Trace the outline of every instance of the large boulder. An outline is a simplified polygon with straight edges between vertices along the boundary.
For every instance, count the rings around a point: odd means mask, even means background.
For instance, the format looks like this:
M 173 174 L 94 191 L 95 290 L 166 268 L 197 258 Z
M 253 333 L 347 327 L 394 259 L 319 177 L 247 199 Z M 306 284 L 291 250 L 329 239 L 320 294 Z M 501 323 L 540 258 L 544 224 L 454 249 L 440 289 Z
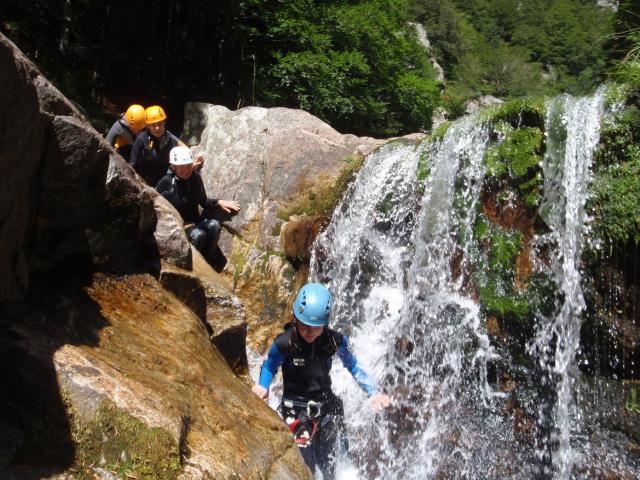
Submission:
M 78 110 L 52 85 L 39 72 L 10 41 L 0 34 L 0 146 L 0 165 L 3 169 L 0 184 L 3 197 L 0 203 L 0 217 L 4 220 L 0 226 L 0 301 L 24 299 L 32 273 L 49 269 L 59 262 L 89 262 L 102 270 L 120 271 L 129 269 L 136 259 L 141 241 L 154 228 L 155 220 L 151 198 L 145 188 L 138 183 L 127 165 L 86 121 Z
M 278 479 L 312 478 L 283 422 L 267 405 L 252 394 L 248 385 L 239 382 L 225 360 L 212 345 L 200 319 L 149 275 L 113 276 L 98 274 L 87 280 L 85 286 L 51 296 L 49 292 L 35 296 L 28 306 L 7 306 L 0 315 L 3 334 L 13 339 L 2 360 L 5 373 L 12 364 L 11 373 L 5 378 L 3 411 L 0 432 L 10 431 L 16 440 L 9 453 L 14 461 L 0 467 L 11 478 L 20 478 L 18 472 L 27 473 L 31 462 L 52 473 L 66 460 L 69 471 L 93 473 L 99 467 L 107 471 L 123 468 L 125 476 L 140 474 L 139 468 L 163 468 L 155 471 L 155 478 Z M 162 456 L 176 461 L 163 463 L 153 451 L 140 452 L 139 437 L 124 427 L 122 417 L 139 423 L 135 431 L 148 428 L 147 436 L 164 438 Z M 99 440 L 93 441 L 87 432 L 97 428 Z M 96 418 L 102 423 L 102 430 L 95 426 Z M 135 459 L 127 467 L 126 458 Z
M 235 111 L 219 106 L 193 102 L 186 106 L 183 138 L 196 152 L 205 154 L 205 162 L 202 175 L 209 196 L 237 200 L 243 209 L 227 226 L 232 235 L 222 232 L 221 247 L 230 260 L 227 270 L 233 277 L 233 287 L 245 306 L 251 346 L 262 351 L 287 316 L 291 296 L 296 285 L 296 267 L 286 261 L 281 242 L 280 229 L 292 216 L 305 213 L 331 214 L 323 208 L 334 206 L 326 200 L 322 206 L 313 205 L 307 197 L 330 197 L 338 199 L 347 182 L 338 183 L 360 163 L 363 157 L 382 144 L 383 140 L 341 134 L 319 119 L 304 111 L 281 108 L 248 107 Z M 312 239 L 308 235 L 302 248 L 308 252 Z
M 196 151 L 204 153 L 206 161 L 201 174 L 210 197 L 236 199 L 242 206 L 242 210 L 232 223 L 233 227 L 242 232 L 249 242 L 255 240 L 260 248 L 278 248 L 278 234 L 274 235 L 274 227 L 283 221 L 277 219 L 278 210 L 304 189 L 335 180 L 345 166 L 345 158 L 356 154 L 365 155 L 384 142 L 373 138 L 341 134 L 319 119 L 304 111 L 281 108 L 248 107 L 237 111 L 232 111 L 222 106 L 196 103 L 186 105 L 184 137 L 189 144 L 197 144 Z
M 0 35 L 0 165 L 4 167 L 0 185 L 0 342 L 3 346 L 0 365 L 4 380 L 0 395 L 0 470 L 3 478 L 42 478 L 53 475 L 112 478 L 111 470 L 118 469 L 124 478 L 311 478 L 281 419 L 250 392 L 245 379 L 236 377 L 228 364 L 240 372 L 246 369 L 243 306 L 230 292 L 229 284 L 217 280 L 211 269 L 202 274 L 202 258 L 192 253 L 177 211 L 145 184 L 70 102 L 41 75 L 8 39 Z M 168 292 L 153 276 L 139 271 L 153 271 L 175 295 Z

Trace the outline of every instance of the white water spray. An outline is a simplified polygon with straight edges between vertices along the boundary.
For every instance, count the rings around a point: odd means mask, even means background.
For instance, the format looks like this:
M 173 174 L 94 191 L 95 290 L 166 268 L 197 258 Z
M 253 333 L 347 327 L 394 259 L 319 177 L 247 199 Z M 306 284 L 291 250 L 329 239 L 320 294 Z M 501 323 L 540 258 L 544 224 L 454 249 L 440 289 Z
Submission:
M 571 447 L 572 421 L 580 423 L 581 414 L 576 407 L 575 394 L 575 383 L 579 375 L 576 359 L 585 304 L 581 286 L 580 262 L 585 221 L 585 207 L 594 151 L 599 139 L 601 118 L 603 114 L 605 89 L 601 88 L 594 96 L 577 99 L 567 96 L 558 97 L 547 103 L 546 138 L 547 148 L 543 164 L 545 176 L 545 187 L 544 196 L 540 209 L 551 231 L 545 239 L 555 252 L 552 259 L 551 270 L 559 292 L 557 312 L 553 318 L 542 319 L 531 349 L 539 360 L 540 366 L 548 372 L 549 380 L 554 386 L 557 398 L 553 407 L 553 429 L 551 441 L 545 448 L 551 450 L 553 468 L 561 479 L 569 479 L 573 467 L 579 460 L 578 452 Z M 541 411 L 542 422 L 549 421 Z

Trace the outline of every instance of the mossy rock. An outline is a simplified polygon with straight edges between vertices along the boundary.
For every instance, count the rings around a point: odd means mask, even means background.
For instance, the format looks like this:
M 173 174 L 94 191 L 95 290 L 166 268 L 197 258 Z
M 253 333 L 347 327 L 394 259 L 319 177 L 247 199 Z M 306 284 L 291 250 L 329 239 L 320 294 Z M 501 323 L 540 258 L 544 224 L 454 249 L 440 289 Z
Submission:
M 364 160 L 364 156 L 357 154 L 343 158 L 344 165 L 335 181 L 319 181 L 312 185 L 305 185 L 300 188 L 300 193 L 291 200 L 288 205 L 279 209 L 277 213 L 277 217 L 282 220 L 287 221 L 293 216 L 298 215 L 330 215 L 342 197 L 344 192 L 362 166 Z
M 436 141 L 439 141 L 443 139 L 452 123 L 451 121 L 446 121 L 440 125 L 429 134 L 423 141 L 427 143 L 432 143 Z
M 473 281 L 485 316 L 496 316 L 509 331 L 519 337 L 532 335 L 535 313 L 549 313 L 553 310 L 555 285 L 548 275 L 541 272 L 534 272 L 527 282 L 526 288 L 516 288 L 516 269 L 517 259 L 524 247 L 524 235 L 518 230 L 507 230 L 488 221 L 484 216 L 480 214 L 474 228 L 474 237 L 476 244 L 473 262 L 474 268 Z
M 510 124 L 513 128 L 528 127 L 538 128 L 543 131 L 545 116 L 545 99 L 542 97 L 526 97 L 506 102 L 502 104 L 489 107 L 483 110 L 479 117 L 481 121 L 493 124 L 504 122 Z
M 594 177 L 590 188 L 591 194 L 587 206 L 588 211 L 594 219 L 593 224 L 594 233 L 597 238 L 609 244 L 625 244 L 631 242 L 636 243 L 640 242 L 640 110 L 634 106 L 629 106 L 606 122 L 601 131 L 601 139 L 596 152 Z
M 81 418 L 67 401 L 67 408 L 71 423 L 74 442 L 76 446 L 75 464 L 68 470 L 80 479 L 95 479 L 95 473 L 92 467 L 98 467 L 116 474 L 121 478 L 156 479 L 160 478 L 168 480 L 177 478 L 182 469 L 180 461 L 180 449 L 169 432 L 160 428 L 151 428 L 118 408 L 111 402 L 105 401 L 97 410 L 93 419 L 89 421 Z
M 487 171 L 487 180 L 502 189 L 509 183 L 520 192 L 525 206 L 528 210 L 534 210 L 538 205 L 542 195 L 543 179 L 541 165 L 544 135 L 539 128 L 529 127 L 515 129 L 506 123 L 501 122 L 496 125 L 495 129 L 500 139 L 499 143 L 488 148 L 485 154 L 484 160 Z

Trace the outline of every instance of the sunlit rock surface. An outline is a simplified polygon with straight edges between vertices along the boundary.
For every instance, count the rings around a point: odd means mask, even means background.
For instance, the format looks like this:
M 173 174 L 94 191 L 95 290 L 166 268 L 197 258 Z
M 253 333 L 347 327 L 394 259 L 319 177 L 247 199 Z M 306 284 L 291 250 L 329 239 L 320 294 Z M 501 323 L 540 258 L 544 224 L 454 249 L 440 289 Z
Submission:
M 252 394 L 245 379 L 235 376 L 229 365 L 241 374 L 246 367 L 243 305 L 231 292 L 231 285 L 213 272 L 198 254 L 193 254 L 174 210 L 145 185 L 82 116 L 5 37 L 0 35 L 0 163 L 7 167 L 1 180 L 0 225 L 0 365 L 4 383 L 0 393 L 0 478 L 111 478 L 111 470 L 138 478 L 142 467 L 147 478 L 309 478 L 309 473 L 285 426 L 275 413 Z M 145 440 L 159 448 L 154 452 L 135 447 Z M 143 270 L 160 276 L 167 289 L 157 280 Z
M 12 412 L 12 421 L 22 417 L 34 425 L 59 425 L 57 430 L 40 429 L 22 430 L 23 440 L 18 447 L 39 446 L 31 455 L 43 454 L 51 441 L 58 440 L 57 447 L 73 453 L 69 429 L 65 427 L 64 410 L 71 408 L 85 421 L 89 421 L 106 400 L 149 427 L 158 427 L 169 432 L 183 457 L 181 478 L 307 478 L 306 469 L 281 420 L 268 406 L 253 396 L 248 386 L 238 381 L 225 360 L 212 345 L 200 319 L 149 275 L 114 277 L 99 274 L 93 277 L 83 289 L 53 297 L 36 298 L 29 307 L 7 308 L 3 313 L 6 328 L 15 339 L 11 357 L 27 356 L 44 369 L 52 369 L 48 385 L 26 385 L 33 376 L 32 368 L 23 362 L 17 365 L 16 382 L 6 385 L 23 396 L 3 409 Z M 56 383 L 60 386 L 56 398 L 29 397 L 45 388 L 56 390 Z
M 197 145 L 196 151 L 204 153 L 206 160 L 202 173 L 207 191 L 214 198 L 234 198 L 244 207 L 232 224 L 235 228 L 240 229 L 249 236 L 248 240 L 255 239 L 260 247 L 275 247 L 278 239 L 271 231 L 277 222 L 276 216 L 278 208 L 283 206 L 298 192 L 319 182 L 328 182 L 336 178 L 344 166 L 344 158 L 356 154 L 367 154 L 385 141 L 371 138 L 340 134 L 324 122 L 304 111 L 281 108 L 270 108 L 249 107 L 236 111 L 232 111 L 222 106 L 194 103 L 186 106 L 184 137 L 189 144 Z M 257 226 L 250 226 L 251 222 L 257 222 Z

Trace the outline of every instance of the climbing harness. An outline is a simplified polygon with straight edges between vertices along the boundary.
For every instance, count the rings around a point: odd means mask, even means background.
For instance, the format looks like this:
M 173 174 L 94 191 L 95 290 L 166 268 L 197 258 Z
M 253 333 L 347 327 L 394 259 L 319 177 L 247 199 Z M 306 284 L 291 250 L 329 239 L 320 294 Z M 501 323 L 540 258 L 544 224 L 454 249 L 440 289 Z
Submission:
M 301 448 L 305 448 L 309 447 L 321 424 L 322 403 L 311 400 L 307 402 L 300 402 L 287 399 L 284 399 L 282 405 L 282 414 L 285 421 L 293 435 L 296 445 Z

